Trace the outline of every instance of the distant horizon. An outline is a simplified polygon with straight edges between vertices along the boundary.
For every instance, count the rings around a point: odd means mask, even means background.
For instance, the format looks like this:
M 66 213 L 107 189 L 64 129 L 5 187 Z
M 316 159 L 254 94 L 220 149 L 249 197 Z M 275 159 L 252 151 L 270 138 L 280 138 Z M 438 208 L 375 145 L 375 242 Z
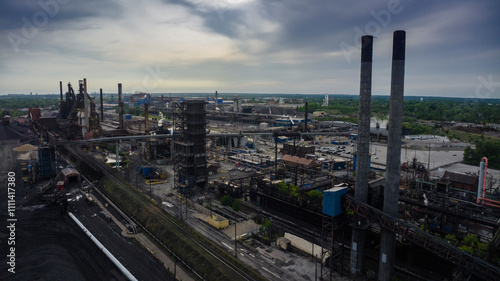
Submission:
M 223 96 L 246 95 L 265 96 L 274 97 L 282 95 L 285 96 L 297 96 L 297 98 L 314 96 L 315 98 L 319 98 L 324 97 L 325 93 L 320 94 L 314 93 L 307 94 L 293 93 L 218 93 L 219 97 Z M 500 98 L 488 97 L 479 98 L 471 97 L 440 96 L 423 96 L 405 95 L 404 98 L 417 99 L 422 98 L 441 99 L 454 99 L 477 100 L 481 100 L 486 101 L 491 100 L 496 101 L 496 100 L 500 101 Z M 193 97 L 198 94 L 200 97 L 215 96 L 215 92 L 178 92 L 164 93 L 158 92 L 156 93 L 144 93 L 154 96 L 159 96 L 164 95 L 166 98 L 169 95 L 176 96 L 176 95 L 181 97 L 185 95 Z M 11 93 L 7 94 L 0 94 L 0 98 L 10 96 L 50 96 L 59 97 L 61 93 L 52 93 L 44 94 L 40 93 L 28 94 L 23 93 L 19 94 L 14 94 Z M 355 97 L 360 95 L 358 94 L 328 94 L 330 98 L 332 96 L 345 97 Z M 372 94 L 372 97 L 383 97 L 389 98 L 391 95 Z M 118 95 L 118 92 L 112 93 L 114 92 L 107 93 L 103 92 L 103 96 L 114 95 Z M 89 95 L 99 94 L 99 92 L 91 91 Z M 136 93 L 129 93 L 123 92 L 122 95 L 132 95 Z

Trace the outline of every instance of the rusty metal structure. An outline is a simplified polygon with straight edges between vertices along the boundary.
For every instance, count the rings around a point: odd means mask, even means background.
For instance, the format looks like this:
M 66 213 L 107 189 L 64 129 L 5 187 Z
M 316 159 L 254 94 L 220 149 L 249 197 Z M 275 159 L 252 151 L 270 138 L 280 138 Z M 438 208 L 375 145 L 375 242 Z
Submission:
M 96 110 L 96 105 L 93 99 L 88 95 L 87 90 L 86 79 L 82 80 L 79 80 L 79 89 L 77 95 L 69 82 L 68 84 L 68 90 L 65 95 L 65 100 L 63 100 L 61 94 L 60 107 L 60 112 L 58 118 L 61 133 L 68 139 L 88 139 L 102 136 L 102 131 L 100 127 L 100 117 Z M 62 87 L 62 82 L 60 82 L 60 87 Z
M 370 221 L 378 223 L 383 229 L 386 229 L 408 240 L 453 263 L 465 273 L 488 280 L 500 280 L 500 269 L 479 258 L 473 256 L 445 242 L 426 232 L 419 229 L 408 223 L 393 217 L 365 203 L 359 201 L 349 195 L 345 195 L 343 204 L 345 208 Z

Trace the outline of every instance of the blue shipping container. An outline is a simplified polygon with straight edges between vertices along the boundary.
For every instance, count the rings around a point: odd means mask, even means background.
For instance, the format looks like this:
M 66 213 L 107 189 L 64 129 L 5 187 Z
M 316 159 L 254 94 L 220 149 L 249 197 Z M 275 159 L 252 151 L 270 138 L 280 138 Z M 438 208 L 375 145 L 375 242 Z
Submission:
M 142 168 L 143 176 L 145 177 L 149 177 L 153 170 L 153 168 L 151 167 L 144 167 Z
M 347 192 L 347 187 L 334 187 L 323 192 L 323 214 L 325 214 L 334 217 L 341 214 L 343 212 L 341 204 L 341 196 Z

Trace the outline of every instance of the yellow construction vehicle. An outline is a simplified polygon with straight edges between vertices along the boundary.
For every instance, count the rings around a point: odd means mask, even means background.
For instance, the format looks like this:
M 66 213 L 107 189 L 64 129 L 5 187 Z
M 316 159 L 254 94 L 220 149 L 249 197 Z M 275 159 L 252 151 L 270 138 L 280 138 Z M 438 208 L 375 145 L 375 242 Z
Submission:
M 150 185 L 161 184 L 167 182 L 163 179 L 149 179 L 145 181 L 146 185 Z

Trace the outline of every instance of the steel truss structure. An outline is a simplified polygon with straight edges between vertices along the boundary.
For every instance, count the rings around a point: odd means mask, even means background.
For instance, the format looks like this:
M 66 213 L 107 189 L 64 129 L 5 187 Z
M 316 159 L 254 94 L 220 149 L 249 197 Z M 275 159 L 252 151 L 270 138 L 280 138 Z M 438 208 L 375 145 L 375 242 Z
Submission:
M 173 116 L 173 123 L 174 129 L 173 133 L 174 157 L 174 167 L 175 175 L 174 180 L 179 192 L 183 194 L 188 195 L 192 193 L 194 187 L 204 188 L 208 182 L 206 143 L 206 101 L 201 99 L 190 99 L 178 103 L 174 103 Z
M 343 201 L 344 207 L 365 218 L 370 221 L 378 223 L 382 227 L 392 231 L 396 234 L 415 244 L 420 246 L 445 259 L 455 264 L 462 272 L 482 278 L 486 280 L 500 280 L 500 268 L 494 266 L 483 260 L 466 253 L 455 247 L 403 221 L 385 214 L 381 211 L 366 204 L 356 200 L 351 196 L 345 195 Z

